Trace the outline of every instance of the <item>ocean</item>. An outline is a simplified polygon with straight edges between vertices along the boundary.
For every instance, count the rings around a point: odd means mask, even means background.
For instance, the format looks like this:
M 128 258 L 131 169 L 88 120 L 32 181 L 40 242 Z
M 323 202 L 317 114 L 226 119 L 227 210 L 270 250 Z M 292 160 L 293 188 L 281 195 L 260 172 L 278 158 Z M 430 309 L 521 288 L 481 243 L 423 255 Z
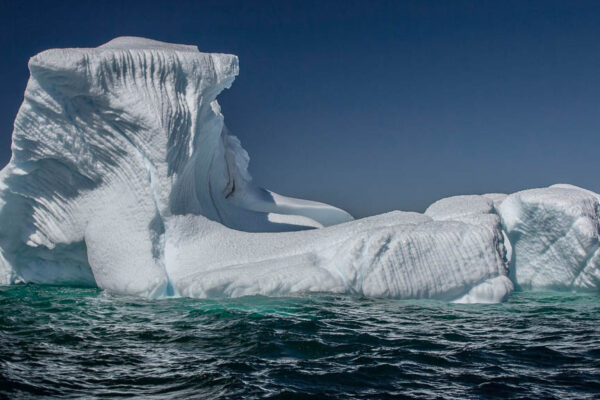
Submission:
M 600 294 L 514 292 L 507 303 L 490 305 L 460 305 L 428 300 L 414 301 L 382 300 L 324 294 L 308 294 L 282 298 L 250 297 L 235 299 L 202 300 L 185 298 L 152 300 L 114 295 L 96 289 L 21 285 L 0 288 L 0 397 L 13 399 L 62 398 L 231 399 L 278 398 L 282 399 L 507 398 L 600 398 Z

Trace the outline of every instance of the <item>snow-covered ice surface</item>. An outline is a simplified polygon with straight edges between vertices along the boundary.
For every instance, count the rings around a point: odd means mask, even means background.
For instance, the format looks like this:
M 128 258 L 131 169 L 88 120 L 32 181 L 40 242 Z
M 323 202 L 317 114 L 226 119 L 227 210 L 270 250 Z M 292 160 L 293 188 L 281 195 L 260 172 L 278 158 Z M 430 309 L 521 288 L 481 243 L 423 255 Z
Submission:
M 354 221 L 346 211 L 323 203 L 286 197 L 255 186 L 248 172 L 249 157 L 238 139 L 227 132 L 216 96 L 230 86 L 238 72 L 237 56 L 200 53 L 195 46 L 168 44 L 147 39 L 126 37 L 116 39 L 98 48 L 49 50 L 32 57 L 29 63 L 31 75 L 14 127 L 11 162 L 0 172 L 0 283 L 28 282 L 95 286 L 116 292 L 153 297 L 175 296 L 212 297 L 255 295 L 283 295 L 310 290 L 396 298 L 432 298 L 461 302 L 498 302 L 506 298 L 514 288 L 509 276 L 522 287 L 591 288 L 597 287 L 598 196 L 574 187 L 557 187 L 508 195 L 496 194 L 451 197 L 432 204 L 425 214 L 394 212 Z

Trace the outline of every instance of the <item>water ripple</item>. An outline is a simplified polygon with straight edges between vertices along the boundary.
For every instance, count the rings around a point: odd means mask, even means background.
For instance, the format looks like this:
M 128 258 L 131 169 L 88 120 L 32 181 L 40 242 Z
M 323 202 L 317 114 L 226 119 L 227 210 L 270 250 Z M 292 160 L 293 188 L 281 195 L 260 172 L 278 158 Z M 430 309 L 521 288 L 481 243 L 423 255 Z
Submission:
M 193 398 L 364 399 L 414 398 L 596 398 L 600 392 L 600 296 L 595 294 L 517 293 L 504 305 L 455 305 L 431 301 L 387 301 L 328 295 L 309 295 L 285 298 L 252 297 L 229 300 L 203 300 L 181 299 L 154 301 L 112 295 L 95 290 L 26 285 L 0 288 L 0 398 L 48 398 L 131 397 L 163 399 Z

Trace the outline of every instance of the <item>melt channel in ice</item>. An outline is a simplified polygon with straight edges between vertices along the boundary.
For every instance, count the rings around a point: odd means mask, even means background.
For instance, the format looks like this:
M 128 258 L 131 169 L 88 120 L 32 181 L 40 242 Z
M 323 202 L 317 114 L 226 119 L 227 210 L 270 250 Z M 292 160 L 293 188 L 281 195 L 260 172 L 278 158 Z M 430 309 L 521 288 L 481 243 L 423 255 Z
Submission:
M 0 283 L 32 282 L 47 284 L 90 285 L 116 292 L 153 297 L 182 296 L 199 297 L 224 297 L 250 295 L 285 295 L 298 292 L 331 292 L 395 298 L 431 298 L 462 302 L 498 302 L 510 295 L 514 282 L 521 287 L 597 287 L 597 196 L 578 188 L 548 188 L 540 191 L 568 191 L 568 195 L 495 194 L 444 199 L 432 205 L 424 214 L 397 211 L 354 221 L 346 211 L 322 203 L 286 197 L 255 186 L 247 170 L 249 158 L 237 138 L 227 132 L 216 96 L 230 86 L 238 72 L 238 59 L 234 55 L 201 53 L 193 46 L 168 44 L 147 39 L 125 37 L 91 49 L 50 49 L 31 58 L 29 65 L 31 76 L 14 126 L 11 162 L 0 172 Z M 543 277 L 548 274 L 560 281 L 564 277 L 543 272 L 546 264 L 559 271 L 563 262 L 568 262 L 562 286 Z M 543 204 L 553 204 L 551 216 L 534 212 Z M 534 235 L 536 229 L 549 230 L 543 239 Z M 567 256 L 575 244 L 578 257 Z M 511 259 L 516 268 L 508 272 Z

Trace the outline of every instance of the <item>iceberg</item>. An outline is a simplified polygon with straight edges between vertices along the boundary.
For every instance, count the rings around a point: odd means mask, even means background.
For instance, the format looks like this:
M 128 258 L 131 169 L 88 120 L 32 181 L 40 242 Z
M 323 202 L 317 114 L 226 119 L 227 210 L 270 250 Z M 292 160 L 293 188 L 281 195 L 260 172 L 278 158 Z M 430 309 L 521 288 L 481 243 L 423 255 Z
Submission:
M 440 200 L 430 206 L 424 214 L 396 211 L 357 220 L 339 208 L 319 202 L 287 197 L 256 186 L 248 171 L 249 157 L 238 139 L 227 131 L 217 98 L 220 92 L 230 87 L 238 73 L 238 59 L 234 55 L 200 53 L 195 46 L 170 44 L 142 38 L 120 37 L 96 48 L 50 49 L 29 59 L 30 78 L 14 125 L 11 162 L 0 172 L 0 284 L 29 283 L 95 286 L 112 292 L 158 298 L 177 296 L 208 298 L 253 295 L 279 296 L 305 292 L 327 292 L 402 299 L 430 298 L 464 303 L 504 301 L 515 288 L 598 288 L 598 196 L 579 188 L 563 186 L 516 193 L 458 196 Z

